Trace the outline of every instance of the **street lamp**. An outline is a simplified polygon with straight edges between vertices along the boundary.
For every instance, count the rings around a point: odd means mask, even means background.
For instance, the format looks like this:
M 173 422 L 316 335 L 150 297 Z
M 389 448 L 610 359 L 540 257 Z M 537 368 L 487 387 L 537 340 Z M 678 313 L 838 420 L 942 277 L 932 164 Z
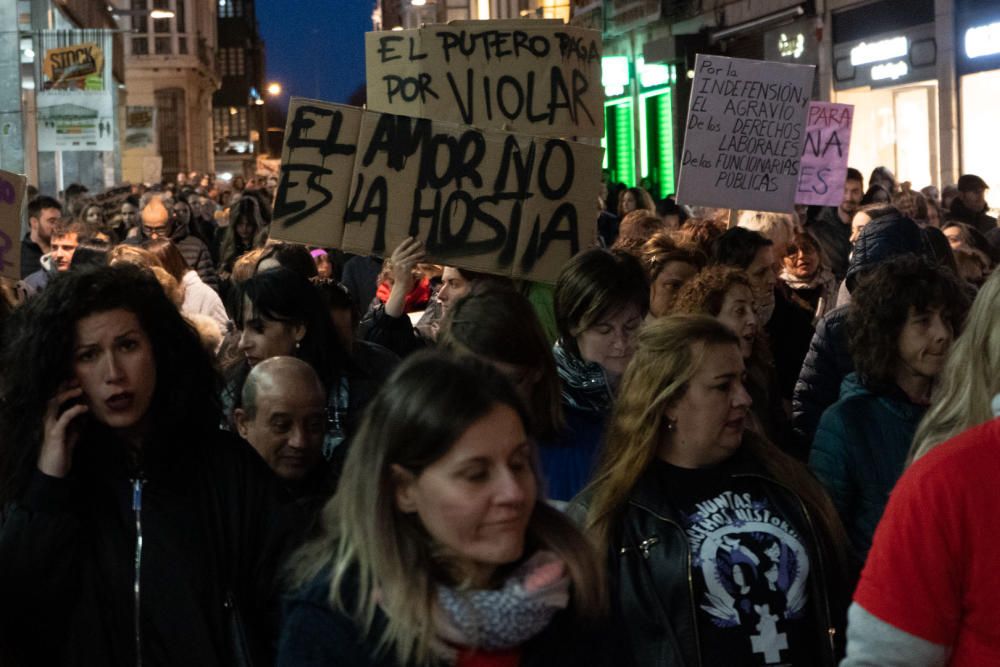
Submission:
M 273 96 L 277 96 L 281 95 L 283 89 L 280 83 L 272 82 L 267 85 L 267 91 L 268 95 Z

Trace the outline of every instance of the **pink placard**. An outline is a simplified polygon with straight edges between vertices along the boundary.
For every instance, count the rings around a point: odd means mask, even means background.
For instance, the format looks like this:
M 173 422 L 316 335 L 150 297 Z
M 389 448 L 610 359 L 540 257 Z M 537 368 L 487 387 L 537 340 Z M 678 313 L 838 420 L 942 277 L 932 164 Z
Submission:
M 797 189 L 796 203 L 808 205 L 839 206 L 842 200 L 846 175 L 854 107 L 848 104 L 812 101 L 809 105 L 807 118 L 806 131 Z

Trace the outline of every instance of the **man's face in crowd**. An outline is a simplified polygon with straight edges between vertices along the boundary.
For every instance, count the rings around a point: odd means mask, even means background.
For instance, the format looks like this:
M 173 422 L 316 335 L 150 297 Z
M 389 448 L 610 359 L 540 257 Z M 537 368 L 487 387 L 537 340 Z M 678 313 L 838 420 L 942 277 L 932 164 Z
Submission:
M 78 245 L 78 236 L 76 232 L 53 237 L 51 241 L 51 254 L 55 267 L 59 272 L 63 272 L 69 269 L 73 256 Z
M 59 220 L 61 216 L 59 209 L 51 208 L 42 208 L 38 217 L 32 217 L 29 221 L 32 230 L 40 241 L 46 244 L 51 244 L 51 237 L 54 226 Z
M 150 225 L 148 224 L 144 224 L 146 232 L 151 239 L 165 238 L 169 238 L 173 232 L 174 228 L 173 222 L 170 219 L 161 223 Z
M 986 208 L 985 189 L 980 188 L 974 190 L 964 191 L 960 192 L 960 197 L 965 207 L 974 212 L 978 212 L 982 211 Z
M 256 402 L 258 407 L 252 420 L 243 410 L 237 410 L 235 415 L 239 432 L 255 449 L 279 477 L 288 482 L 295 482 L 302 479 L 319 464 L 322 458 L 322 447 L 326 429 L 326 401 L 319 384 L 300 381 L 291 381 L 286 377 L 279 377 L 275 381 L 264 383 L 260 386 Z
M 861 182 L 854 180 L 845 181 L 843 201 L 840 205 L 840 211 L 849 217 L 854 215 L 860 204 L 864 194 Z

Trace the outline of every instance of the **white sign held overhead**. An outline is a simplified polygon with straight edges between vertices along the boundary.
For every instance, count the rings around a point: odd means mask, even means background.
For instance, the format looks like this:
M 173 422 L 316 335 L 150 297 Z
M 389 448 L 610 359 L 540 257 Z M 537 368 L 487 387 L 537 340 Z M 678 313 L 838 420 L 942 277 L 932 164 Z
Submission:
M 800 168 L 807 113 L 815 68 L 811 66 L 703 55 L 699 54 L 696 59 L 677 193 L 678 203 L 726 208 L 786 212 L 793 210 Z

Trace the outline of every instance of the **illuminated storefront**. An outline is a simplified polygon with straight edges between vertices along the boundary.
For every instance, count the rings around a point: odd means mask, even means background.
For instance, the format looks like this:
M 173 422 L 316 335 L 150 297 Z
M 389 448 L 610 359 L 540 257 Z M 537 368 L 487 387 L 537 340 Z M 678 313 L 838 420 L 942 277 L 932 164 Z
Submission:
M 938 151 L 938 117 L 937 48 L 935 33 L 933 0 L 914 0 L 904 3 L 884 0 L 833 14 L 834 44 L 833 65 L 834 101 L 855 105 L 849 164 L 867 176 L 875 166 L 888 166 L 901 181 L 910 181 L 915 188 L 940 184 L 940 161 Z
M 662 63 L 646 63 L 641 56 L 633 63 L 627 56 L 605 56 L 602 61 L 602 81 L 605 91 L 605 136 L 601 143 L 605 150 L 603 168 L 609 172 L 610 180 L 632 186 L 646 180 L 651 184 L 654 196 L 662 197 L 674 192 L 675 184 L 675 111 L 674 96 L 677 74 L 676 66 Z
M 602 82 L 605 92 L 605 134 L 602 144 L 605 150 L 603 168 L 608 172 L 610 181 L 631 186 L 636 185 L 635 154 L 635 129 L 632 90 L 631 64 L 627 56 L 605 56 L 602 60 Z
M 961 171 L 979 175 L 990 185 L 991 195 L 988 200 L 995 207 L 1000 200 L 1000 161 L 997 156 L 1000 144 L 996 134 L 997 111 L 1000 107 L 1000 6 L 987 7 L 985 2 L 967 2 L 960 10 L 958 21 L 957 63 L 959 72 L 961 148 Z

